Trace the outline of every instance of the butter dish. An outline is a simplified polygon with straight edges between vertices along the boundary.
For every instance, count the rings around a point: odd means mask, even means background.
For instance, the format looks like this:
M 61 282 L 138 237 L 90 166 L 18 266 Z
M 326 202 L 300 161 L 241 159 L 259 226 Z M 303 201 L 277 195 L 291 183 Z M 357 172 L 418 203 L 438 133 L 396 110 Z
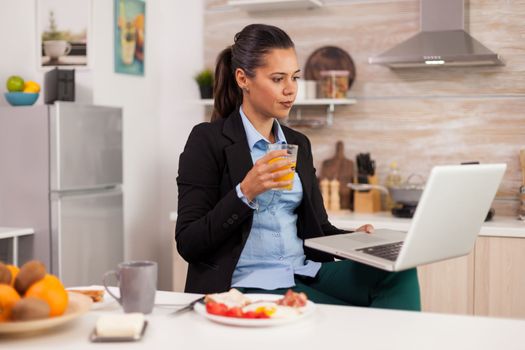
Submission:
M 106 315 L 102 316 L 97 320 L 95 328 L 89 337 L 92 342 L 123 342 L 140 340 L 145 332 L 147 326 L 147 322 L 142 313 L 129 313 L 131 314 L 111 315 Z

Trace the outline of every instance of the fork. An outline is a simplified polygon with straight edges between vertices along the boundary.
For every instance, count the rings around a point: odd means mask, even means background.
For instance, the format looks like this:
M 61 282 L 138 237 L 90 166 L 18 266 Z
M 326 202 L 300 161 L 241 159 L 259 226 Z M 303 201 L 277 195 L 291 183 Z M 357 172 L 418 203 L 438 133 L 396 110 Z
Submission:
M 204 300 L 205 298 L 205 296 L 203 296 L 199 298 L 195 300 L 194 300 L 186 305 L 169 314 L 170 315 L 174 316 L 179 315 L 186 312 L 192 310 L 195 304 Z

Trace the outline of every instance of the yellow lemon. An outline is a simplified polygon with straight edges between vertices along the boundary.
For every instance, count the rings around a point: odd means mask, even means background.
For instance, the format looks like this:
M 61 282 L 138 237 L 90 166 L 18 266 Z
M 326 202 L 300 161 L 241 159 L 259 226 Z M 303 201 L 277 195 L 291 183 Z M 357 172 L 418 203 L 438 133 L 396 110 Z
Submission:
M 23 92 L 28 93 L 39 93 L 40 91 L 40 85 L 37 83 L 33 81 L 27 81 L 26 83 L 25 81 Z

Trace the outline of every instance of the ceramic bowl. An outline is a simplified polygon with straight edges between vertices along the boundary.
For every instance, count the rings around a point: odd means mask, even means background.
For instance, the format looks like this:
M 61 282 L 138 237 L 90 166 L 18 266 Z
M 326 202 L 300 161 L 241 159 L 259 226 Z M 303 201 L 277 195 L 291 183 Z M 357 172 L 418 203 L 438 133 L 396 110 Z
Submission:
M 8 103 L 13 106 L 29 106 L 34 104 L 37 100 L 39 96 L 39 93 L 35 93 L 13 92 L 8 92 L 4 94 L 4 95 Z

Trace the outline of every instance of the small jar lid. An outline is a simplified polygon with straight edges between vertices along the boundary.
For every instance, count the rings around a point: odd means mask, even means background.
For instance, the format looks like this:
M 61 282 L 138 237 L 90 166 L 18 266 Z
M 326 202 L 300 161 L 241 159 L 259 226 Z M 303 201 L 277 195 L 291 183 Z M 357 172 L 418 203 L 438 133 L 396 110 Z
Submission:
M 350 73 L 348 70 L 323 70 L 321 71 L 320 72 L 320 76 L 324 77 L 329 76 L 341 76 L 348 77 Z

